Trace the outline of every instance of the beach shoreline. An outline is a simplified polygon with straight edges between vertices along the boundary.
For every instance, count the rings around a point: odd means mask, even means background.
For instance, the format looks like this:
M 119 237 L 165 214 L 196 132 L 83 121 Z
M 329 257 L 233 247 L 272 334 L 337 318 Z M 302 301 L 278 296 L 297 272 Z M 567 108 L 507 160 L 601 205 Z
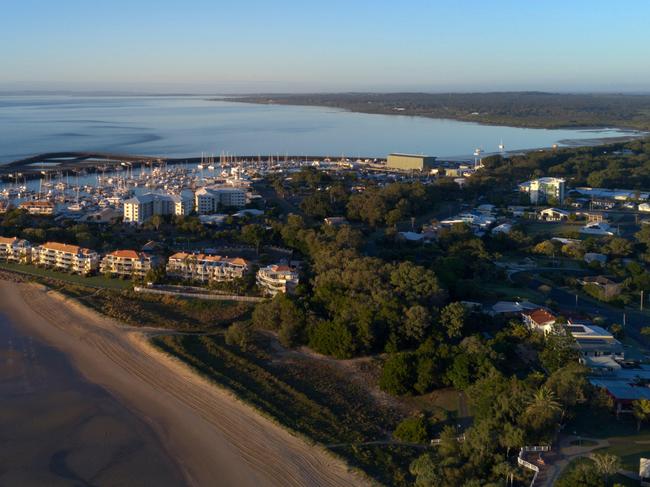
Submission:
M 58 293 L 39 285 L 0 281 L 0 306 L 20 328 L 63 352 L 87 380 L 104 388 L 152 427 L 166 450 L 178 463 L 189 485 L 240 485 L 364 485 L 366 480 L 320 446 L 311 444 L 263 416 L 230 393 L 197 374 L 186 365 L 166 355 L 147 340 L 145 330 L 122 325 Z

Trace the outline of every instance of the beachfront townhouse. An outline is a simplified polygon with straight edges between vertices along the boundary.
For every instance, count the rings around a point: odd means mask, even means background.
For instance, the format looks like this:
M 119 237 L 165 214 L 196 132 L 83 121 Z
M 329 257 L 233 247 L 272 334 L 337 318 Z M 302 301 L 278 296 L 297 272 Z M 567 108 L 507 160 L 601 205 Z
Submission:
M 209 255 L 201 253 L 196 254 L 183 252 L 179 252 L 169 257 L 166 268 L 167 275 L 181 279 L 185 281 L 191 281 L 203 283 L 216 282 L 224 282 L 231 281 L 238 278 L 242 278 L 249 269 L 249 264 L 244 258 L 231 258 L 215 255 Z
M 299 276 L 297 270 L 285 265 L 269 265 L 258 270 L 256 277 L 257 285 L 262 289 L 264 293 L 274 296 L 279 293 L 292 293 L 295 289 L 299 282 Z
M 143 279 L 146 275 L 156 264 L 155 257 L 139 252 L 132 250 L 117 250 L 103 256 L 100 266 L 100 271 L 104 274 L 126 278 Z
M 99 255 L 95 252 L 89 249 L 73 245 L 54 242 L 48 242 L 32 249 L 32 262 L 36 265 L 83 275 L 88 275 L 93 273 L 99 268 Z
M 31 260 L 31 244 L 26 240 L 15 237 L 0 237 L 0 260 L 8 262 L 27 263 Z

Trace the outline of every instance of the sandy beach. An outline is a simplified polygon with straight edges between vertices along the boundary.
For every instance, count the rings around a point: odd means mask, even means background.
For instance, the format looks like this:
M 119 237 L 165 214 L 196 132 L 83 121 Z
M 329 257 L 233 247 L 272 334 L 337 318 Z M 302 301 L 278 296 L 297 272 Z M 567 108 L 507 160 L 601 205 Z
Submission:
M 36 284 L 21 284 L 0 280 L 0 309 L 24 332 L 39 338 L 64 353 L 87 380 L 102 387 L 154 429 L 167 453 L 179 463 L 189 485 L 202 486 L 261 486 L 265 485 L 284 486 L 340 486 L 363 485 L 367 482 L 319 446 L 311 445 L 262 416 L 227 392 L 195 374 L 186 366 L 168 357 L 150 345 L 141 330 L 124 326 Z

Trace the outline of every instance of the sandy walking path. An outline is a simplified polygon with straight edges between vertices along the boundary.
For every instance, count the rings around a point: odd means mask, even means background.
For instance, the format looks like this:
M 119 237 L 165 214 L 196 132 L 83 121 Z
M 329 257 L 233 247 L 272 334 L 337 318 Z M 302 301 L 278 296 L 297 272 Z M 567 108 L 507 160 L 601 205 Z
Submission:
M 88 380 L 103 387 L 149 423 L 157 433 L 172 457 L 177 459 L 191 486 L 299 486 L 342 486 L 363 485 L 367 482 L 319 446 L 311 445 L 262 416 L 227 392 L 195 374 L 186 366 L 153 348 L 137 329 L 125 327 L 56 293 L 34 284 L 18 284 L 0 280 L 0 307 L 16 325 L 64 352 Z

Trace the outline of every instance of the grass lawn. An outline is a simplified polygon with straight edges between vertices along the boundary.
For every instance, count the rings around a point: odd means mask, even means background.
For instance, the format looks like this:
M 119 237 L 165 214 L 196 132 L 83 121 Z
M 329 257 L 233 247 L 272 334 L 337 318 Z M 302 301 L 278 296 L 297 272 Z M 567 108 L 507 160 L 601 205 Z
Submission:
M 505 282 L 497 282 L 493 283 L 484 283 L 482 287 L 487 292 L 495 293 L 499 299 L 506 300 L 515 300 L 519 301 L 523 300 L 527 300 L 535 302 L 544 302 L 547 298 L 542 294 L 523 285 L 519 286 Z
M 130 289 L 132 286 L 132 282 L 128 280 L 112 279 L 99 275 L 87 277 L 42 268 L 30 265 L 2 262 L 0 265 L 0 269 L 18 272 L 36 277 L 45 278 L 88 287 L 110 289 Z
M 537 222 L 525 223 L 525 229 L 527 234 L 532 237 L 543 236 L 553 237 L 554 236 L 575 237 L 579 230 L 586 222 L 575 223 L 557 222 L 543 222 L 535 221 Z
M 650 432 L 633 437 L 621 437 L 609 438 L 611 446 L 607 448 L 597 450 L 599 453 L 606 452 L 617 456 L 621 458 L 622 465 L 623 469 L 637 472 L 639 468 L 639 459 L 642 457 L 646 458 L 650 457 Z
M 558 479 L 558 482 L 567 477 L 570 472 L 579 465 L 584 464 L 590 465 L 591 468 L 593 468 L 593 462 L 586 458 L 578 458 L 571 461 L 564 470 L 562 474 Z M 609 478 L 609 485 L 618 484 L 627 487 L 638 486 L 639 482 L 619 474 L 617 474 Z M 638 464 L 636 470 L 634 471 L 638 471 Z
M 577 434 L 584 437 L 593 437 L 607 439 L 610 443 L 609 447 L 597 451 L 605 452 L 619 456 L 623 464 L 623 468 L 627 470 L 638 471 L 640 457 L 650 457 L 650 426 L 643 424 L 641 431 L 637 432 L 637 422 L 630 414 L 623 414 L 618 421 L 613 414 L 606 412 L 598 412 L 590 409 L 579 412 L 574 420 L 568 424 L 564 431 L 569 434 Z

